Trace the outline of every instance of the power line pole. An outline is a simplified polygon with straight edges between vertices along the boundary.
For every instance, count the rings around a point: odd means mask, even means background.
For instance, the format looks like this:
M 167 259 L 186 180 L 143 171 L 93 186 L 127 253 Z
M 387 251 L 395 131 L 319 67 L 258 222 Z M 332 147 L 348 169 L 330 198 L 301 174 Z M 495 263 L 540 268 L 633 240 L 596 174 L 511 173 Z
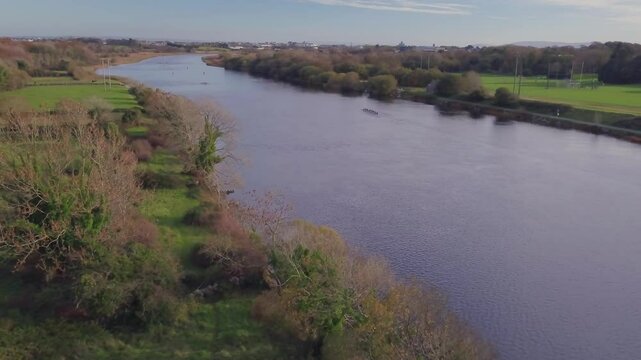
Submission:
M 519 78 L 518 93 L 519 98 L 521 95 L 521 90 L 523 74 L 523 61 L 521 64 L 521 69 Z
M 106 74 L 106 70 L 105 59 L 101 59 L 101 65 L 103 69 L 103 81 L 104 91 L 108 90 L 107 89 Z
M 574 69 L 575 65 L 574 60 L 572 63 L 570 75 L 570 81 L 573 81 Z
M 112 87 L 111 73 L 111 69 L 110 67 L 111 65 L 110 60 L 112 59 L 107 59 L 107 69 L 109 81 L 109 89 L 113 88 Z
M 515 72 L 513 84 L 513 93 L 516 93 L 517 80 L 518 72 L 519 60 L 519 56 L 517 55 L 516 61 Z

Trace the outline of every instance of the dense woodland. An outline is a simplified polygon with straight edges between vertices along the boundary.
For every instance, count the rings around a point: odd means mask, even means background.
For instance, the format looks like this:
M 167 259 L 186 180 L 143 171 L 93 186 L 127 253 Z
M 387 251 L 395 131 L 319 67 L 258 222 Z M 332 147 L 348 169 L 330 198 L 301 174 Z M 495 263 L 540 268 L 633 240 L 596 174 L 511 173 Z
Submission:
M 492 350 L 450 312 L 438 292 L 422 284 L 396 279 L 384 260 L 367 256 L 350 248 L 334 230 L 290 218 L 289 206 L 281 198 L 268 194 L 256 195 L 254 201 L 241 203 L 230 200 L 225 193 L 234 188 L 234 121 L 216 105 L 195 103 L 161 91 L 134 85 L 129 88 L 139 105 L 134 109 L 116 113 L 100 101 L 82 102 L 63 100 L 49 112 L 3 105 L 0 114 L 0 359 L 80 358 L 85 359 L 139 358 L 340 359 L 493 359 Z M 71 71 L 81 64 L 94 64 L 97 56 L 88 45 L 64 42 L 4 47 L 3 61 L 13 74 L 53 74 L 57 71 Z M 231 315 L 207 310 L 219 303 L 232 307 L 248 303 L 250 315 L 240 321 L 243 327 L 223 338 L 211 326 Z M 191 334 L 188 340 L 174 340 L 185 333 Z

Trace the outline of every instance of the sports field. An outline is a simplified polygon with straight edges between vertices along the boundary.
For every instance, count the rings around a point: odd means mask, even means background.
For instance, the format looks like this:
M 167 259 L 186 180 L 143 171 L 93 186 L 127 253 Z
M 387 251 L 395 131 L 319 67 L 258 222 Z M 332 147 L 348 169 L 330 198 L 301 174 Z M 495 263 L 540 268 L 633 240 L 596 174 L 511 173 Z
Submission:
M 0 99 L 15 98 L 22 98 L 36 108 L 44 110 L 53 108 L 61 99 L 70 99 L 80 101 L 95 97 L 104 99 L 108 102 L 116 109 L 126 109 L 138 106 L 133 96 L 129 94 L 126 87 L 122 83 L 113 82 L 112 87 L 107 89 L 100 83 L 83 82 L 75 81 L 70 78 L 34 78 L 32 84 L 39 84 L 32 86 L 28 86 L 14 91 L 0 92 Z
M 552 103 L 567 104 L 579 109 L 583 109 L 641 116 L 641 84 L 635 85 L 604 85 L 593 88 L 594 75 L 585 75 L 581 87 L 569 87 L 567 82 L 563 80 L 551 80 L 548 87 L 547 79 L 540 77 L 524 77 L 521 86 L 521 98 Z M 510 76 L 484 74 L 481 75 L 484 86 L 493 93 L 498 88 L 505 87 L 512 91 L 514 84 L 514 78 Z

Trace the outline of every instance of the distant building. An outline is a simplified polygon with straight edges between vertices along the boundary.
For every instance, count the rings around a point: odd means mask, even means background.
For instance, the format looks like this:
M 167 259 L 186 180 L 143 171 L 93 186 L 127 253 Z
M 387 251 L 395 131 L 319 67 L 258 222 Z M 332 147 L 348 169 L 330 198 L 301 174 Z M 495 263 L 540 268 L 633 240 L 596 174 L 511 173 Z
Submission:
M 419 51 L 428 52 L 432 52 L 436 53 L 441 52 L 446 52 L 447 50 L 446 48 L 434 45 L 435 46 L 419 46 L 415 47 L 415 50 Z

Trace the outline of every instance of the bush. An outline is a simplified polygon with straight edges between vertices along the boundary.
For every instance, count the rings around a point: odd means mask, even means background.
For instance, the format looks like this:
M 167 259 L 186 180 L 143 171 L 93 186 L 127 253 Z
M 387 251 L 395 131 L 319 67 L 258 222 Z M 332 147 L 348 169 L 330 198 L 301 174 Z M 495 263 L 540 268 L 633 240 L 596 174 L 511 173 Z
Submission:
M 495 97 L 495 103 L 497 106 L 504 107 L 513 108 L 518 106 L 519 104 L 518 98 L 509 90 L 503 87 L 496 90 Z
M 216 269 L 209 273 L 209 278 L 202 280 L 209 284 L 222 281 L 234 286 L 244 286 L 263 287 L 263 273 L 267 265 L 267 256 L 261 246 L 246 236 L 232 236 L 227 234 L 223 234 L 212 237 L 204 244 L 195 249 L 193 258 L 196 264 L 204 268 Z
M 128 109 L 124 111 L 124 112 L 121 119 L 124 124 L 132 124 L 136 122 L 140 117 L 140 111 L 136 109 Z
M 151 170 L 137 172 L 137 176 L 141 184 L 144 189 L 174 189 L 183 186 L 185 183 L 184 179 L 178 174 L 169 173 L 163 172 L 158 172 Z
M 473 93 L 483 93 L 484 91 L 481 78 L 479 74 L 473 71 L 469 71 L 464 74 L 461 79 L 463 83 L 462 84 L 462 92 L 468 95 L 468 96 Z
M 178 314 L 180 307 L 173 293 L 176 289 L 178 282 L 177 265 L 171 259 L 158 251 L 147 247 L 141 244 L 131 243 L 119 252 L 101 252 L 99 258 L 89 268 L 82 270 L 75 287 L 76 296 L 78 303 L 88 310 L 92 317 L 109 322 L 123 323 L 135 326 L 144 326 L 157 323 L 171 323 Z
M 222 216 L 222 210 L 220 205 L 209 202 L 206 202 L 187 212 L 183 220 L 184 223 L 188 225 L 204 227 L 208 227 L 212 229 L 215 229 L 219 221 Z
M 375 98 L 386 99 L 395 97 L 397 89 L 398 83 L 395 77 L 391 75 L 380 75 L 369 78 L 368 84 L 369 91 L 371 96 Z
M 486 100 L 486 96 L 485 91 L 484 92 L 481 88 L 480 90 L 475 90 L 469 93 L 466 97 L 467 100 L 473 102 L 481 102 L 485 100 Z
M 436 86 L 436 95 L 443 97 L 452 97 L 461 94 L 463 91 L 463 81 L 461 75 L 450 74 L 446 74 L 439 81 Z
M 107 114 L 113 111 L 113 106 L 108 102 L 101 98 L 93 97 L 84 101 L 84 104 L 87 108 L 89 114 L 91 118 L 95 121 L 106 121 L 106 114 Z
M 153 223 L 145 218 L 141 216 L 136 216 L 131 218 L 131 222 L 125 227 L 131 232 L 127 235 L 130 240 L 131 241 L 138 244 L 141 244 L 147 247 L 153 247 L 157 245 L 160 234 L 157 226 Z
M 256 308 L 255 313 L 266 317 L 261 320 L 278 323 L 282 321 L 277 314 L 287 314 L 287 323 L 290 331 L 301 340 L 317 344 L 322 342 L 323 338 L 330 334 L 342 331 L 349 323 L 358 322 L 360 317 L 356 309 L 352 291 L 344 286 L 344 269 L 347 249 L 343 241 L 336 232 L 328 228 L 314 226 L 304 222 L 295 222 L 283 238 L 273 245 L 270 255 L 271 272 L 266 280 L 280 295 L 278 298 L 280 310 L 275 313 Z M 272 297 L 268 292 L 265 296 Z
M 152 159 L 153 153 L 153 147 L 147 139 L 136 139 L 131 142 L 131 148 L 134 153 L 139 161 L 146 162 Z
M 194 250 L 193 259 L 196 265 L 208 269 L 207 276 L 200 281 L 210 284 L 220 281 L 236 286 L 262 286 L 262 275 L 267 263 L 267 256 L 259 240 L 250 237 L 227 207 L 213 200 L 213 196 L 204 199 L 201 205 L 193 209 L 186 214 L 184 221 L 188 225 L 205 227 L 215 233 L 207 242 Z
M 147 134 L 147 139 L 151 145 L 154 149 L 167 147 L 168 143 L 166 139 L 166 136 L 162 134 L 156 130 L 152 130 Z
M 360 79 L 358 74 L 354 72 L 346 73 L 334 73 L 332 72 L 325 86 L 325 90 L 335 92 L 340 92 L 344 94 L 353 94 L 360 93 L 362 90 Z

